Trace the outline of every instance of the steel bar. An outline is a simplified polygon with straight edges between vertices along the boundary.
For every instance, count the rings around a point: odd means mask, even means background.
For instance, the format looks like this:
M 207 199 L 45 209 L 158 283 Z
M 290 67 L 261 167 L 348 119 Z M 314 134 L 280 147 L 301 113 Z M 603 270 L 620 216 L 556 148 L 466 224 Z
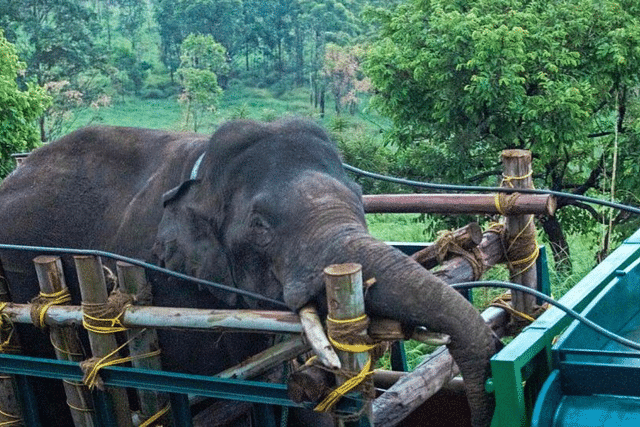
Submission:
M 231 400 L 241 400 L 256 403 L 262 403 L 293 407 L 302 407 L 287 398 L 286 385 L 253 381 L 223 379 L 214 377 L 112 366 L 101 369 L 101 376 L 106 386 L 112 387 L 135 388 L 171 393 L 188 394 Z M 6 373 L 36 377 L 53 378 L 75 381 L 82 381 L 83 374 L 78 364 L 72 362 L 15 355 L 0 354 L 0 365 Z
M 367 195 L 363 196 L 365 212 L 370 213 L 417 213 L 458 214 L 500 214 L 496 203 L 494 194 L 387 194 L 383 195 Z M 508 213 L 512 215 L 532 214 L 539 215 L 553 215 L 556 208 L 556 200 L 554 196 L 548 195 L 520 194 Z

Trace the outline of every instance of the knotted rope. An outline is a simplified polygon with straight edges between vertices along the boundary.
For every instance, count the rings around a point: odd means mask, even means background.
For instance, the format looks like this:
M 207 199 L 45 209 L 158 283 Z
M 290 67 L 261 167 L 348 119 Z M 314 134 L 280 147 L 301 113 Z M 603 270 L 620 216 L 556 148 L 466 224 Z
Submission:
M 333 372 L 348 378 L 343 384 L 331 391 L 327 397 L 314 408 L 315 411 L 322 412 L 326 412 L 332 409 L 339 399 L 357 387 L 361 387 L 365 395 L 372 395 L 373 392 L 372 383 L 365 384 L 365 382 L 372 374 L 373 359 L 376 356 L 374 350 L 379 347 L 377 344 L 373 343 L 366 333 L 369 323 L 369 318 L 364 314 L 356 318 L 340 320 L 327 317 L 327 327 L 328 337 L 333 346 L 337 349 L 342 351 L 354 353 L 369 353 L 367 361 L 360 372 L 354 372 L 342 369 Z
M 484 273 L 485 269 L 481 250 L 476 246 L 469 251 L 464 249 L 456 240 L 454 232 L 446 230 L 438 231 L 438 238 L 435 243 L 436 247 L 436 256 L 437 260 L 440 264 L 445 260 L 449 253 L 453 253 L 462 257 L 470 263 L 473 273 L 473 280 L 479 280 Z
M 99 376 L 99 370 L 105 367 L 121 364 L 144 358 L 157 356 L 160 354 L 160 350 L 156 350 L 151 352 L 134 356 L 118 357 L 119 352 L 146 330 L 147 329 L 143 329 L 127 341 L 103 357 L 93 357 L 80 363 L 80 366 L 84 374 L 82 382 L 91 390 L 97 387 L 97 388 L 104 391 L 104 384 L 102 380 Z
M 535 227 L 533 223 L 533 215 L 530 215 L 527 223 L 517 235 L 506 242 L 506 256 L 511 278 L 527 271 L 534 266 L 539 253 L 538 244 L 536 240 L 536 234 Z M 498 193 L 495 197 L 495 201 L 496 209 L 503 215 L 509 215 L 518 197 L 518 193 L 513 193 L 507 196 L 502 193 Z M 531 170 L 527 174 L 520 176 L 509 176 L 503 175 L 502 186 L 507 186 L 513 188 L 512 181 L 528 179 L 533 175 Z M 503 240 L 505 240 L 505 233 L 502 231 Z
M 126 308 L 132 304 L 134 300 L 133 296 L 129 294 L 123 293 L 116 289 L 110 295 L 106 303 L 82 303 L 83 315 L 83 325 L 86 330 L 99 334 L 109 334 L 126 331 L 128 329 L 122 325 L 122 320 Z
M 20 352 L 20 346 L 15 343 L 14 336 L 14 327 L 13 323 L 7 314 L 3 313 L 4 309 L 8 304 L 7 302 L 0 302 L 0 353 L 4 353 L 15 354 Z M 0 426 L 11 426 L 20 424 L 24 424 L 22 418 L 18 416 L 0 410 L 0 414 L 7 420 L 0 422 Z M 5 380 L 9 380 L 11 376 L 2 376 L 1 378 Z
M 31 301 L 30 316 L 33 324 L 37 327 L 41 329 L 46 327 L 45 320 L 46 313 L 51 306 L 56 305 L 62 305 L 71 302 L 71 296 L 67 287 L 57 292 L 49 293 L 40 292 L 38 296 L 34 297 Z
M 2 415 L 7 420 L 0 422 L 0 426 L 4 427 L 6 426 L 23 425 L 23 421 L 21 417 L 10 414 L 0 410 L 0 415 Z
M 4 312 L 4 308 L 9 304 L 6 302 L 0 302 L 0 353 L 16 354 L 20 352 L 20 346 L 15 342 L 14 335 L 14 325 L 9 316 Z

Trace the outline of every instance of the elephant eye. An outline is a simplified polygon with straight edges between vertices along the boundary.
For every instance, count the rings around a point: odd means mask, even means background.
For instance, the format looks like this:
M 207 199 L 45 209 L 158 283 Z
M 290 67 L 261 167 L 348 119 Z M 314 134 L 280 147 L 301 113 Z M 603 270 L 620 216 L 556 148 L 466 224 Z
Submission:
M 253 243 L 259 246 L 265 246 L 271 242 L 273 236 L 272 229 L 267 221 L 260 215 L 254 213 L 250 221 L 251 235 L 251 239 Z
M 259 215 L 258 216 L 257 214 L 252 216 L 250 226 L 253 228 L 267 228 L 269 227 L 265 220 Z

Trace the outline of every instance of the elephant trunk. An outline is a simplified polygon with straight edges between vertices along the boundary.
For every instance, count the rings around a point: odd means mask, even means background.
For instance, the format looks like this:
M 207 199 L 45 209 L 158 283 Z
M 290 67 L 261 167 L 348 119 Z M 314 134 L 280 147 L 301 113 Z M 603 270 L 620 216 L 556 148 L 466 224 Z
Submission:
M 363 275 L 365 280 L 375 277 L 375 284 L 367 290 L 365 297 L 366 309 L 369 315 L 395 319 L 407 325 L 427 327 L 430 331 L 446 333 L 452 337 L 448 349 L 460 369 L 464 379 L 474 427 L 487 426 L 491 423 L 494 405 L 493 397 L 486 393 L 484 388 L 485 382 L 490 374 L 490 358 L 495 352 L 495 343 L 491 331 L 475 308 L 455 290 L 398 250 L 373 238 L 365 232 L 357 233 L 342 233 L 342 237 L 334 241 L 334 255 L 329 257 L 333 263 L 358 262 L 363 266 Z

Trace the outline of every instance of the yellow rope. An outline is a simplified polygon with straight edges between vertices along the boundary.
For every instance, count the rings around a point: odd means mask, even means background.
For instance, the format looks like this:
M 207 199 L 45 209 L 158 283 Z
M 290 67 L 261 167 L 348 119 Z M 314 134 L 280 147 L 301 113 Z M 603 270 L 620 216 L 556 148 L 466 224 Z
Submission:
M 0 426 L 11 426 L 15 425 L 22 424 L 22 418 L 5 412 L 0 410 L 0 415 L 4 416 L 5 417 L 10 419 L 5 421 L 0 422 Z
M 20 346 L 14 343 L 13 340 L 14 327 L 13 323 L 8 315 L 3 312 L 9 303 L 6 302 L 0 302 L 0 338 L 6 336 L 5 340 L 0 343 L 0 353 L 18 353 L 20 350 Z
M 71 409 L 77 412 L 85 413 L 94 412 L 94 409 L 92 408 L 83 408 L 77 407 L 72 404 L 68 401 L 67 402 L 67 406 Z
M 112 318 L 101 318 L 90 315 L 86 313 L 83 313 L 83 325 L 86 330 L 99 334 L 111 334 L 128 330 L 122 323 L 122 318 L 124 315 L 124 311 Z M 107 325 L 100 325 L 101 322 Z
M 529 171 L 529 172 L 524 175 L 518 176 L 512 176 L 504 175 L 503 173 L 503 183 L 507 183 L 511 185 L 511 181 L 516 180 L 523 180 L 532 176 L 532 170 Z
M 139 427 L 147 427 L 149 426 L 163 416 L 169 411 L 170 407 L 167 405 L 155 414 L 149 418 L 139 425 Z
M 372 364 L 372 359 L 369 353 L 367 361 L 360 372 L 348 379 L 341 385 L 333 390 L 327 397 L 314 408 L 314 411 L 321 412 L 326 412 L 330 410 L 339 399 L 358 386 L 374 372 L 371 370 Z M 352 353 L 361 353 L 368 352 L 375 348 L 376 344 L 351 344 L 338 342 L 329 335 L 329 340 L 336 349 Z M 344 325 L 362 322 L 367 320 L 366 314 L 356 318 L 348 319 L 334 319 L 327 316 L 327 321 L 332 323 Z
M 46 314 L 49 308 L 54 305 L 62 305 L 71 302 L 71 296 L 67 287 L 56 292 L 48 293 L 40 292 L 39 295 L 31 300 L 31 318 L 34 325 L 39 328 L 43 328 L 46 326 L 45 321 Z
M 345 381 L 342 385 L 335 389 L 319 404 L 314 409 L 314 411 L 321 412 L 327 412 L 338 400 L 360 384 L 368 377 L 372 374 L 371 367 L 372 364 L 371 357 L 369 357 L 363 369 L 355 376 Z
M 512 305 L 507 302 L 511 300 L 511 294 L 506 293 L 494 299 L 490 305 L 495 307 L 499 307 L 504 309 L 513 315 L 521 318 L 530 322 L 534 322 L 535 318 L 527 314 L 514 309 Z
M 126 342 L 108 354 L 100 358 L 95 357 L 81 363 L 81 367 L 85 373 L 83 380 L 83 383 L 91 390 L 97 386 L 99 382 L 99 378 L 98 376 L 99 370 L 105 367 L 121 364 L 148 357 L 153 357 L 160 354 L 160 350 L 156 350 L 151 352 L 134 356 L 130 356 L 111 359 L 114 356 L 136 338 L 140 335 L 138 333 L 136 336 L 132 337 Z M 141 333 L 146 329 L 144 329 L 139 332 Z

